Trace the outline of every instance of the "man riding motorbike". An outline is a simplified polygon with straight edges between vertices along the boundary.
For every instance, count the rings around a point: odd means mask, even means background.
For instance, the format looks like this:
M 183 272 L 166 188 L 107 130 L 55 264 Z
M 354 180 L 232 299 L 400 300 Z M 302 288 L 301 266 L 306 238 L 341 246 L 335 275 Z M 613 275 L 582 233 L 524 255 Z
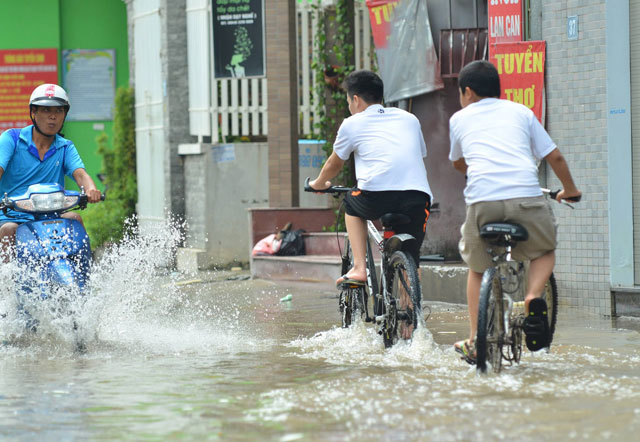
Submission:
M 58 183 L 64 187 L 64 175 L 72 177 L 79 187 L 83 187 L 90 203 L 95 203 L 101 201 L 101 192 L 97 189 L 93 180 L 87 172 L 74 144 L 62 136 L 61 131 L 70 106 L 67 94 L 60 86 L 53 84 L 44 84 L 35 88 L 31 95 L 29 103 L 30 117 L 33 124 L 20 129 L 9 129 L 0 135 L 0 197 L 15 195 L 24 193 L 30 185 L 40 183 Z M 9 261 L 15 242 L 15 236 L 18 225 L 33 219 L 32 215 L 26 213 L 10 211 L 9 216 L 0 212 L 0 260 Z M 68 211 L 63 217 L 77 220 L 82 223 L 82 218 L 76 213 Z

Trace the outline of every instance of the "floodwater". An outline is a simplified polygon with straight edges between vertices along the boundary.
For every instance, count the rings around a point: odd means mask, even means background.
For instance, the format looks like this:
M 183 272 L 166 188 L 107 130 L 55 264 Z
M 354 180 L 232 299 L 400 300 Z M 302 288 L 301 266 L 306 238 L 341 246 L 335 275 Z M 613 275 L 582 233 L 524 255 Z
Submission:
M 76 309 L 86 352 L 78 353 L 67 320 L 43 317 L 36 335 L 22 332 L 11 312 L 13 300 L 10 284 L 0 288 L 0 311 L 8 314 L 0 323 L 0 438 L 11 440 L 212 440 L 333 441 L 356 440 L 404 441 L 583 440 L 637 440 L 640 427 L 640 323 L 632 319 L 614 321 L 561 310 L 555 341 L 550 353 L 525 354 L 519 366 L 507 367 L 500 375 L 479 376 L 452 351 L 451 343 L 466 336 L 466 314 L 463 306 L 433 304 L 426 328 L 419 331 L 413 340 L 386 351 L 373 326 L 359 322 L 349 329 L 339 329 L 336 293 L 330 285 L 314 283 L 279 283 L 242 279 L 247 273 L 217 272 L 182 275 L 163 270 L 174 242 L 162 236 L 149 240 L 133 240 L 107 252 L 93 275 L 91 292 Z M 11 265 L 0 266 L 0 277 L 10 281 Z M 291 301 L 279 301 L 290 293 Z

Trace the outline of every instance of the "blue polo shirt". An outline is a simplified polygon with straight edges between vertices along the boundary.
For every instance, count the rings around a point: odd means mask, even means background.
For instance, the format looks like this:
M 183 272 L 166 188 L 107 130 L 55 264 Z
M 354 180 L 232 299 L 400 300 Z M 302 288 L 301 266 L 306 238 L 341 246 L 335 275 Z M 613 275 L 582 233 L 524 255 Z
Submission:
M 0 166 L 4 171 L 0 180 L 0 197 L 4 197 L 5 192 L 9 197 L 24 194 L 27 190 L 29 185 L 43 183 L 58 183 L 64 187 L 64 175 L 72 177 L 73 172 L 79 168 L 85 167 L 73 143 L 57 134 L 52 144 L 41 161 L 39 156 L 38 151 L 32 140 L 32 125 L 20 129 L 9 129 L 0 135 Z M 9 221 L 21 223 L 33 219 L 31 215 L 25 213 L 9 211 L 9 213 L 18 218 L 8 218 L 0 211 L 0 224 Z

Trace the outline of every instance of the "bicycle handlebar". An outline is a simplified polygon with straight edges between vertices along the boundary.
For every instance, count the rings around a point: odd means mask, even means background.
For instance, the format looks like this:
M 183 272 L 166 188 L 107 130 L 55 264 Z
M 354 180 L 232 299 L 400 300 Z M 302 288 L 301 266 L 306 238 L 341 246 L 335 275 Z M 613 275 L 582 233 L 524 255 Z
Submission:
M 345 193 L 351 190 L 351 188 L 343 186 L 332 186 L 326 189 L 314 189 L 309 185 L 310 177 L 306 177 L 304 185 L 304 192 L 324 193 L 336 195 L 338 194 Z M 548 194 L 554 201 L 556 198 L 561 189 L 554 191 L 545 188 L 541 188 L 542 192 Z M 569 202 L 576 203 L 581 201 L 581 195 L 564 199 Z M 574 207 L 564 201 L 560 202 L 565 204 L 572 208 Z
M 541 189 L 544 193 L 548 193 L 551 198 L 555 200 L 558 194 L 561 190 L 552 191 L 549 189 L 543 189 L 545 188 Z M 574 197 L 566 198 L 566 201 L 573 202 L 580 202 L 581 198 L 581 195 Z
M 558 201 L 558 203 L 560 203 L 564 204 L 573 209 L 575 208 L 568 202 L 578 203 L 581 199 L 581 195 L 577 196 L 563 199 L 563 201 Z M 561 189 L 554 191 L 549 190 L 551 189 L 541 188 L 542 192 L 545 193 L 549 194 L 550 197 L 555 201 L 557 201 L 556 197 L 561 190 Z
M 342 186 L 332 186 L 326 189 L 317 190 L 312 188 L 309 184 L 311 178 L 307 177 L 304 184 L 304 191 L 308 192 L 321 193 L 336 194 L 345 193 L 351 190 L 351 188 Z

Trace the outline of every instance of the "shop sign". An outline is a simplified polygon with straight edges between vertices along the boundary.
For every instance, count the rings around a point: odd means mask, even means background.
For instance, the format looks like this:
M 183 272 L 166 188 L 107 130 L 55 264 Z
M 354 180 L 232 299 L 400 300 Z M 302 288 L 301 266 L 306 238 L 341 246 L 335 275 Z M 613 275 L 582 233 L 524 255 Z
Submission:
M 501 98 L 520 103 L 532 110 L 541 123 L 543 115 L 545 48 L 545 41 L 524 41 L 526 42 L 498 43 L 493 45 L 493 57 L 491 61 L 496 67 L 500 76 L 501 90 Z
M 261 77 L 265 76 L 264 21 L 264 0 L 212 0 L 213 38 L 213 50 L 215 78 L 230 78 Z
M 522 41 L 522 21 L 523 17 L 522 10 L 522 0 L 489 0 L 488 7 L 488 31 L 490 58 L 492 58 L 492 51 L 494 43 L 501 43 Z
M 45 83 L 58 83 L 58 62 L 57 49 L 12 49 L 8 50 L 0 50 L 0 133 L 9 128 L 21 127 L 31 124 L 28 105 L 30 96 L 33 90 L 38 86 Z
M 63 86 L 68 94 L 72 106 L 67 117 L 67 121 L 81 121 L 112 120 L 116 86 L 115 49 L 63 49 L 62 54 L 62 70 Z

